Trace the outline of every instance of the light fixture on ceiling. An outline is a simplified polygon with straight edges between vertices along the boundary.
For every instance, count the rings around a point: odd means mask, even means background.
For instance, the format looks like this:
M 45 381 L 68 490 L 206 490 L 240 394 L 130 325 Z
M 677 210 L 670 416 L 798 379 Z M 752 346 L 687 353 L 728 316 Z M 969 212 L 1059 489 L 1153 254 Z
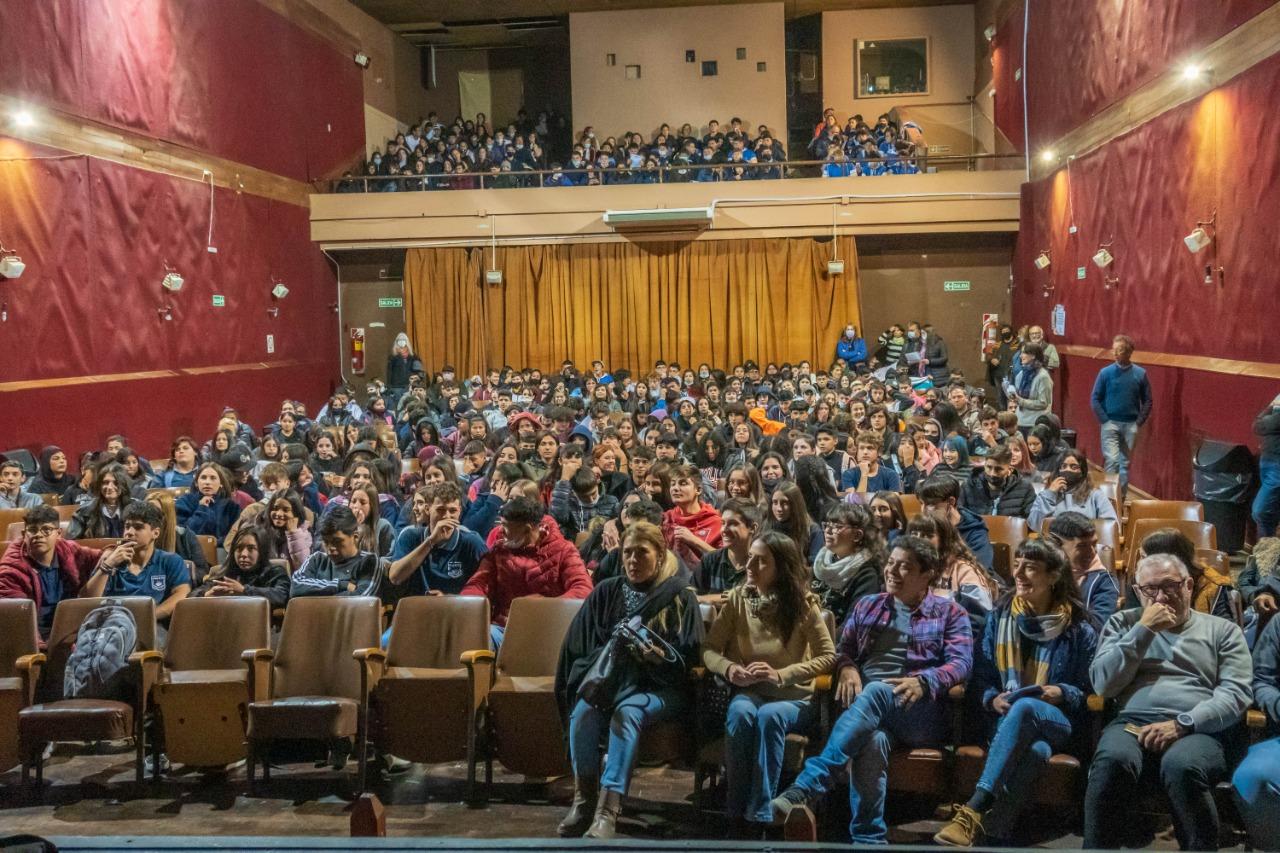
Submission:
M 1035 258 L 1034 263 L 1035 267 L 1039 270 L 1046 270 L 1051 264 L 1051 259 L 1048 250 L 1044 250 Z
M 1197 64 L 1193 63 L 1189 63 L 1183 66 L 1181 73 L 1182 78 L 1187 81 L 1193 81 L 1199 79 L 1205 70 Z
M 371 60 L 368 54 L 363 51 L 356 51 L 353 57 L 354 62 L 363 69 L 367 70 L 371 63 Z
M 35 117 L 28 109 L 18 109 L 12 115 L 12 120 L 15 126 L 22 128 L 27 128 L 32 127 L 35 123 Z
M 1041 161 L 1047 164 L 1055 162 L 1057 158 L 1056 152 L 1051 149 L 1045 149 L 1040 156 Z

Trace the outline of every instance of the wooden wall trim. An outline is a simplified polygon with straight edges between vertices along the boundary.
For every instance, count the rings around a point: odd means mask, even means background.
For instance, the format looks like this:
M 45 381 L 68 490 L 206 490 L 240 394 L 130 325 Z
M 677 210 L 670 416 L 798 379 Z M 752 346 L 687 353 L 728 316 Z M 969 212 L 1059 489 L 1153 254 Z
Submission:
M 1158 352 L 1134 351 L 1133 361 L 1140 365 L 1152 365 L 1209 372 L 1222 374 L 1270 379 L 1280 379 L 1280 364 Z M 1104 361 L 1112 361 L 1111 348 L 1067 344 L 1055 344 L 1058 353 Z
M 1036 157 L 1032 158 L 1033 179 L 1047 176 L 1063 166 L 1069 157 L 1080 157 L 1181 105 L 1199 98 L 1257 64 L 1280 52 L 1280 4 L 1275 4 L 1200 51 L 1185 58 L 1186 62 L 1195 62 L 1207 71 L 1197 80 L 1189 81 L 1183 78 L 1181 64 L 1170 68 L 1163 74 L 1124 98 L 1112 104 L 1081 125 L 1045 147 L 1056 154 L 1055 163 L 1045 164 Z
M 309 33 L 327 42 L 350 57 L 354 58 L 354 53 L 360 48 L 360 40 L 339 23 L 305 0 L 258 0 L 262 5 Z
M 17 127 L 11 123 L 6 134 L 14 138 L 76 154 L 198 182 L 206 182 L 205 171 L 211 173 L 213 182 L 217 186 L 306 208 L 312 188 L 309 184 L 236 162 L 43 106 L 34 108 L 25 102 L 7 95 L 0 95 L 0 111 L 8 113 L 20 108 L 30 109 L 38 118 L 30 127 Z
M 12 381 L 0 383 L 0 393 L 16 391 L 27 391 L 112 382 L 147 380 L 224 373 L 300 367 L 311 363 L 298 359 L 269 362 L 230 364 L 136 372 Z

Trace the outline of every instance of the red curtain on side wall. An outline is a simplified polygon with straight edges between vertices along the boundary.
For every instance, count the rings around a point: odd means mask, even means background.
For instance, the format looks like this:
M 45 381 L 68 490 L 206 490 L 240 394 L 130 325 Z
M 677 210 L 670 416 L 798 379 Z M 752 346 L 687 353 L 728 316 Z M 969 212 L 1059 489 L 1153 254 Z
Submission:
M 1273 326 L 1280 269 L 1275 223 L 1280 221 L 1280 114 L 1273 108 L 1280 85 L 1280 57 L 1276 55 L 1200 99 L 1169 112 L 1087 156 L 1047 178 L 1024 187 L 1016 267 L 1015 315 L 1020 323 L 1039 323 L 1049 329 L 1052 306 L 1062 304 L 1066 311 L 1066 335 L 1056 342 L 1106 347 L 1115 332 L 1130 333 L 1140 350 L 1271 363 L 1280 362 L 1280 339 Z M 1200 435 L 1250 443 L 1252 418 L 1275 394 L 1273 382 L 1165 367 L 1151 372 L 1156 391 L 1156 413 L 1135 469 L 1135 483 L 1160 495 L 1188 495 L 1191 448 Z M 1080 425 L 1082 444 L 1098 457 L 1098 442 L 1087 400 L 1093 376 L 1104 363 L 1075 357 L 1067 360 L 1065 388 L 1060 389 L 1068 422 Z M 1194 257 L 1184 248 L 1182 238 L 1216 210 L 1216 244 Z M 1115 261 L 1108 273 L 1120 281 L 1109 290 L 1090 259 L 1101 242 L 1110 242 Z M 1031 261 L 1043 249 L 1051 251 L 1052 267 L 1037 271 Z M 1225 279 L 1204 284 L 1204 265 L 1223 268 Z M 1086 268 L 1086 279 L 1077 281 L 1077 267 Z M 1042 294 L 1046 283 L 1054 288 L 1047 298 Z

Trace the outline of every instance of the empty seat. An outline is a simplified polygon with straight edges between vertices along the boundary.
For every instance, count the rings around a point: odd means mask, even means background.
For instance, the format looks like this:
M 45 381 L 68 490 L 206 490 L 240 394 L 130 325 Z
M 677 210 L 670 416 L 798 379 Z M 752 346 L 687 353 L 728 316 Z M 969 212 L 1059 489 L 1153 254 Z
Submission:
M 153 691 L 169 760 L 175 763 L 203 767 L 225 766 L 246 757 L 244 717 L 248 700 L 246 685 L 247 671 L 241 655 L 245 649 L 267 647 L 270 639 L 270 607 L 265 598 L 228 596 L 184 599 L 177 604 L 171 619 L 164 656 L 166 669 Z
M 40 702 L 19 712 L 18 726 L 24 781 L 29 780 L 29 768 L 35 764 L 37 786 L 43 782 L 43 755 L 45 747 L 51 742 L 113 740 L 132 737 L 135 742 L 135 778 L 140 783 L 143 777 L 143 758 L 146 746 L 145 726 L 151 688 L 161 674 L 162 658 L 156 647 L 155 602 L 150 597 L 84 598 L 63 600 L 57 605 L 45 655 L 35 656 L 42 668 L 35 692 Z M 63 698 L 65 668 L 81 625 L 90 612 L 106 601 L 117 601 L 133 614 L 137 627 L 136 650 L 127 658 L 132 672 L 131 684 L 134 693 L 125 700 Z
M 1026 519 L 1018 517 L 985 515 L 981 517 L 986 524 L 995 555 L 993 569 L 1008 582 L 1011 577 L 1013 555 L 1018 547 L 1029 535 Z
M 537 777 L 565 775 L 570 772 L 564 745 L 565 733 L 554 690 L 555 674 L 564 637 L 582 602 L 578 599 L 523 597 L 512 602 L 504 638 L 496 659 L 494 682 L 486 697 L 488 726 L 484 745 L 486 756 L 486 783 L 491 779 L 491 763 L 494 758 L 514 773 Z
M 270 778 L 269 747 L 274 740 L 314 740 L 330 745 L 355 738 L 359 775 L 358 790 L 363 791 L 365 779 L 368 703 L 370 694 L 380 675 L 386 656 L 379 647 L 381 628 L 381 605 L 376 597 L 304 597 L 288 602 L 277 653 L 266 647 L 244 651 L 244 659 L 250 663 L 248 730 L 248 775 L 252 785 L 257 762 L 261 760 L 264 781 Z
M 0 599 L 0 774 L 20 763 L 17 720 L 19 712 L 34 700 L 35 680 L 39 674 L 39 666 L 32 667 L 38 650 L 37 617 L 34 601 L 26 599 Z

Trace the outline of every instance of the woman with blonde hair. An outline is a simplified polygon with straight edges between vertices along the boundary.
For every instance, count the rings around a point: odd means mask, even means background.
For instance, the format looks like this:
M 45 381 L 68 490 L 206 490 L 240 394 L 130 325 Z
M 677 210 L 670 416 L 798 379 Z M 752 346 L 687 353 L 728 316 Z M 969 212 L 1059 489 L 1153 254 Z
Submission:
M 584 601 L 565 636 L 556 677 L 556 694 L 568 723 L 571 762 L 575 779 L 574 804 L 557 830 L 562 837 L 612 838 L 636 760 L 642 729 L 658 721 L 679 718 L 693 706 L 686 673 L 696 663 L 704 632 L 696 592 L 677 568 L 677 560 L 667 546 L 660 527 L 640 520 L 625 529 L 621 546 L 623 574 L 601 581 Z M 615 649 L 612 678 L 589 678 L 602 655 Z

